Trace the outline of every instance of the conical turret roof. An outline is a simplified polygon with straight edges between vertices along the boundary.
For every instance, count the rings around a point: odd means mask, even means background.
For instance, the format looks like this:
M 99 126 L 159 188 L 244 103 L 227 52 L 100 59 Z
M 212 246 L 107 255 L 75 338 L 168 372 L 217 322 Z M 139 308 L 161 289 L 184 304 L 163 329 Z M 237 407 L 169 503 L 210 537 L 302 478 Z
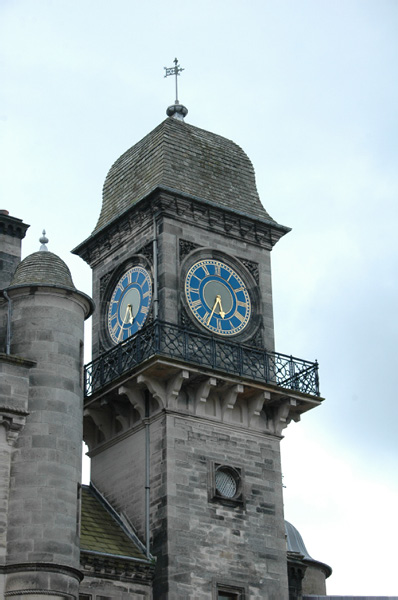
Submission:
M 111 168 L 104 183 L 102 209 L 94 233 L 104 227 L 158 187 L 184 194 L 260 219 L 274 222 L 261 203 L 257 191 L 253 166 L 246 154 L 237 144 L 223 137 L 198 128 L 176 119 L 168 118 L 121 156 Z

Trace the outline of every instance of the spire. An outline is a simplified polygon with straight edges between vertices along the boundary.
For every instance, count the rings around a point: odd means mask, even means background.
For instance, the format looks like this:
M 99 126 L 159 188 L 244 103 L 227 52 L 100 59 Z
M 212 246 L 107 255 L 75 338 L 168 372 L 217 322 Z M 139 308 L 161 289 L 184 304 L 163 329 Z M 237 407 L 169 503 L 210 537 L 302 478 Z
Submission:
M 175 94 L 176 98 L 175 100 L 175 104 L 168 107 L 165 113 L 170 117 L 183 121 L 185 116 L 188 114 L 188 110 L 186 107 L 179 103 L 178 96 L 178 77 L 183 70 L 178 63 L 178 59 L 175 57 L 174 62 L 175 66 L 170 68 L 164 67 L 165 71 L 166 71 L 165 78 L 174 75 L 175 77 Z
M 44 228 L 42 232 L 42 238 L 41 236 L 39 240 L 41 244 L 39 251 L 48 251 L 48 249 L 46 245 L 49 241 L 49 240 L 46 236 L 46 232 Z

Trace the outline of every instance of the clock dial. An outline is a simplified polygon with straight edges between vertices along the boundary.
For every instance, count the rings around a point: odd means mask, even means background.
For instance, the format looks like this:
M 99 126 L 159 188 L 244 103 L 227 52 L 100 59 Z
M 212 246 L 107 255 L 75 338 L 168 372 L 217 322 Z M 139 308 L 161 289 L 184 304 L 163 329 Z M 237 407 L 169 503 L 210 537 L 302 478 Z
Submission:
M 224 336 L 234 335 L 242 331 L 248 324 L 251 313 L 251 303 L 249 294 L 245 284 L 240 276 L 228 265 L 220 261 L 211 259 L 207 259 L 196 262 L 189 270 L 185 282 L 185 293 L 188 305 L 194 316 L 205 328 L 217 334 Z
M 122 276 L 114 289 L 110 300 L 108 312 L 108 331 L 113 342 L 118 343 L 123 341 L 138 331 L 144 324 L 148 315 L 152 296 L 152 287 L 150 275 L 146 269 L 140 266 L 135 266 L 130 269 Z

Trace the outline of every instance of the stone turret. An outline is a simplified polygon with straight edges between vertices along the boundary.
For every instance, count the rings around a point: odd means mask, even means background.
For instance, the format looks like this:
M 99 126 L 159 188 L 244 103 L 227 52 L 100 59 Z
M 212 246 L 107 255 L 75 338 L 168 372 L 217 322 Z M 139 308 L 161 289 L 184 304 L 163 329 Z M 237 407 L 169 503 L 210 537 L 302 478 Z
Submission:
M 77 599 L 79 583 L 82 577 L 79 568 L 79 513 L 81 469 L 82 411 L 83 324 L 94 308 L 90 298 L 75 288 L 68 268 L 65 263 L 42 244 L 42 250 L 29 256 L 19 263 L 7 292 L 12 304 L 11 339 L 11 353 L 9 357 L 15 369 L 24 370 L 25 386 L 10 388 L 9 407 L 23 411 L 24 422 L 11 454 L 6 551 L 7 559 L 1 570 L 5 573 L 4 597 L 23 598 L 40 597 Z M 19 399 L 21 406 L 14 406 Z

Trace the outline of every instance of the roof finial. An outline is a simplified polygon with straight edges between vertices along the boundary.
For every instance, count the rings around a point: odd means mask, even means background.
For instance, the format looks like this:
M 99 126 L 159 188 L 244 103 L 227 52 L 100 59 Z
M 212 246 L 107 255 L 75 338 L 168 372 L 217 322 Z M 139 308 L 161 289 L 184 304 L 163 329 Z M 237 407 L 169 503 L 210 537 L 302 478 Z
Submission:
M 48 249 L 46 245 L 49 241 L 49 240 L 46 236 L 46 232 L 44 228 L 42 232 L 42 238 L 41 236 L 39 240 L 41 244 L 39 251 L 48 251 Z
M 184 120 L 184 118 L 188 113 L 188 109 L 184 106 L 179 103 L 178 96 L 178 77 L 183 70 L 178 63 L 178 59 L 176 57 L 173 62 L 174 62 L 175 66 L 170 68 L 164 67 L 166 73 L 164 77 L 167 78 L 168 76 L 175 75 L 175 93 L 176 97 L 175 104 L 168 107 L 166 112 L 169 117 L 175 118 L 179 120 Z

